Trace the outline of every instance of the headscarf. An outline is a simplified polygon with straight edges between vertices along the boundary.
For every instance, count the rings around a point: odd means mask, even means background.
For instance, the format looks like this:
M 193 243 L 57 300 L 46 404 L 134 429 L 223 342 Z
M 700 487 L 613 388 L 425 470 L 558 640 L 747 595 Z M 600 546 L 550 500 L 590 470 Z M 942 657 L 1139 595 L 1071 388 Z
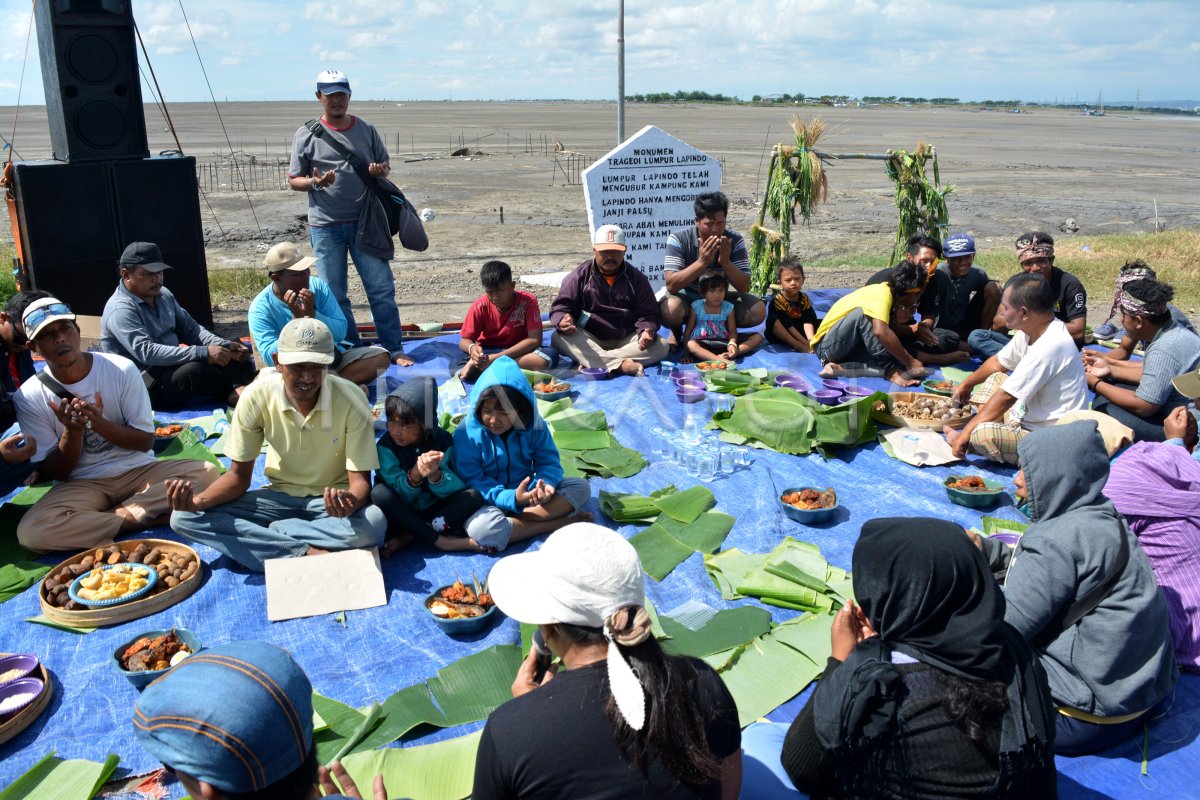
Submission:
M 897 729 L 903 677 L 891 660 L 893 650 L 965 679 L 999 681 L 1007 685 L 1008 707 L 1004 713 L 1000 741 L 1000 782 L 1019 780 L 1024 772 L 1052 762 L 1053 731 L 1052 703 L 1043 673 L 1031 648 L 1014 628 L 1004 622 L 1005 600 L 982 553 L 956 524 L 935 519 L 891 518 L 866 522 L 853 552 L 854 595 L 878 635 L 860 643 L 841 666 L 820 681 L 812 698 L 815 730 L 824 747 L 844 755 Z M 841 759 L 851 770 L 852 759 Z
M 1046 257 L 1053 258 L 1055 254 L 1054 245 L 1043 241 L 1036 241 L 1036 240 L 1024 244 L 1018 248 L 1017 260 L 1020 265 L 1028 261 L 1040 257 Z
M 1155 273 L 1149 266 L 1128 266 L 1122 267 L 1117 278 L 1113 302 L 1109 313 L 1104 322 L 1111 320 L 1119 310 L 1123 310 L 1121 304 L 1123 297 L 1127 297 L 1124 287 L 1129 283 L 1140 280 L 1155 278 Z M 1127 313 L 1145 316 L 1133 311 Z

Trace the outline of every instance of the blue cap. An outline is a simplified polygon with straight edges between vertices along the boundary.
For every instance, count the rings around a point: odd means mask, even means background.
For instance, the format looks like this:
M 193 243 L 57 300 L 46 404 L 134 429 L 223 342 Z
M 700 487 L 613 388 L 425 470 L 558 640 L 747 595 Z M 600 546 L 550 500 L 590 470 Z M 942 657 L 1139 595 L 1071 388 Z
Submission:
M 976 254 L 974 238 L 969 234 L 965 233 L 957 233 L 949 236 L 945 241 L 943 245 L 943 257 L 950 258 L 972 255 Z
M 187 658 L 147 687 L 134 707 L 135 735 L 143 748 L 162 763 L 226 792 L 258 792 L 285 778 L 303 765 L 312 747 L 313 712 L 311 684 L 302 669 L 284 650 L 263 641 L 242 641 L 208 649 Z
M 324 95 L 339 93 L 351 94 L 350 84 L 346 75 L 340 71 L 336 70 L 324 70 L 317 77 L 317 90 Z

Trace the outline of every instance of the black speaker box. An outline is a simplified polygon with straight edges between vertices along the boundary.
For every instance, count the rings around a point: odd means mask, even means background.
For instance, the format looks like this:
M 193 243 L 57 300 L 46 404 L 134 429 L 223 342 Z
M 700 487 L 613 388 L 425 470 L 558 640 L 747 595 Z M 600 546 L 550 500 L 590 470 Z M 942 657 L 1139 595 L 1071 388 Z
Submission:
M 134 36 L 131 0 L 36 0 L 34 6 L 53 155 L 55 159 L 72 162 L 125 158 L 138 159 L 149 155 Z
M 101 163 L 14 162 L 14 189 L 25 264 L 32 288 L 52 292 L 80 314 L 100 316 L 119 279 L 118 258 L 126 245 L 134 241 L 156 242 L 172 270 L 165 273 L 165 283 L 194 318 L 207 327 L 212 321 L 194 158 L 184 157 Z

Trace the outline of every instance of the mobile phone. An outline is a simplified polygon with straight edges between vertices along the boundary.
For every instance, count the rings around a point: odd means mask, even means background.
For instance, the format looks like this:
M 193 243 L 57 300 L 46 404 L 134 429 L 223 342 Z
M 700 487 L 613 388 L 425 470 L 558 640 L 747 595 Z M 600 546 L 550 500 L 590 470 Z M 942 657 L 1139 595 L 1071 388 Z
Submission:
M 532 650 L 536 653 L 535 662 L 535 670 L 533 679 L 535 684 L 540 684 L 542 680 L 552 663 L 553 655 L 546 644 L 539 627 L 534 633 L 532 641 Z

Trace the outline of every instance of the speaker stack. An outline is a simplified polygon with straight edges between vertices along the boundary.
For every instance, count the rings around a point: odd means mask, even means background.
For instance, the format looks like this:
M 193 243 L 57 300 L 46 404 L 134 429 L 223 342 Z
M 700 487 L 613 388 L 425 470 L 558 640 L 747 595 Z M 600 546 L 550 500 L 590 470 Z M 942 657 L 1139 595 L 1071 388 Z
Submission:
M 19 251 L 32 288 L 51 291 L 80 314 L 99 315 L 118 282 L 117 260 L 125 245 L 134 241 L 156 242 L 173 270 L 167 274 L 167 285 L 188 311 L 202 324 L 211 325 L 212 319 L 194 157 L 149 157 L 135 46 L 131 0 L 37 0 L 34 8 L 54 161 L 15 162 L 13 191 L 21 240 Z

